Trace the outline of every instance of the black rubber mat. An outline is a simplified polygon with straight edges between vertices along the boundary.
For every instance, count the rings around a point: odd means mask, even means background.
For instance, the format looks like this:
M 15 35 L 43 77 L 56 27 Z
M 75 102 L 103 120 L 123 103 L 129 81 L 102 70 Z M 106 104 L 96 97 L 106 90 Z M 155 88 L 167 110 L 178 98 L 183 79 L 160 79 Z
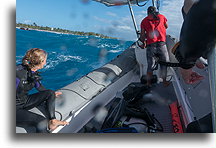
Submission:
M 164 131 L 162 132 L 168 133 L 172 133 L 173 131 L 171 115 L 169 107 L 170 106 L 168 105 L 177 100 L 173 86 L 171 83 L 168 87 L 164 87 L 163 84 L 158 84 L 154 86 L 153 86 L 151 91 L 150 94 L 145 95 L 144 98 L 145 100 L 146 96 L 149 101 L 150 99 L 150 101 L 143 104 L 143 107 L 147 108 L 149 112 L 155 116 L 158 121 L 162 124 Z

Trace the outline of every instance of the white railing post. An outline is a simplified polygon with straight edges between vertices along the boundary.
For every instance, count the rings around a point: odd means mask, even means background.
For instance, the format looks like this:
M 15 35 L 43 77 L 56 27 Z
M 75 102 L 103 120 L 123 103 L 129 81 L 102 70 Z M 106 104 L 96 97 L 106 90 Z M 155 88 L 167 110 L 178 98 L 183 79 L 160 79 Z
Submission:
M 139 34 L 136 22 L 133 11 L 133 9 L 132 9 L 130 0 L 126 0 L 128 1 L 128 4 L 131 15 L 134 27 L 136 32 L 137 38 L 139 38 Z
M 216 130 L 215 124 L 216 116 L 215 118 L 216 110 L 216 103 L 215 105 L 216 99 L 215 93 L 216 87 L 215 88 L 216 82 L 216 50 L 214 46 L 214 49 L 209 53 L 208 58 L 208 68 L 209 74 L 210 90 L 211 94 L 212 110 L 212 119 L 213 131 L 215 134 Z

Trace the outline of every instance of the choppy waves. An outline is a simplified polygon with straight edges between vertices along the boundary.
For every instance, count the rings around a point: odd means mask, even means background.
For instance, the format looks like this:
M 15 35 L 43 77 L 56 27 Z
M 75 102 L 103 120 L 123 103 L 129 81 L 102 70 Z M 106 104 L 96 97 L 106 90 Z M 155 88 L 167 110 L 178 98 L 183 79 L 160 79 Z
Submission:
M 58 64 L 63 63 L 68 61 L 75 62 L 84 62 L 83 58 L 79 56 L 65 55 L 58 55 L 54 56 L 50 57 L 52 58 L 48 58 L 47 63 L 44 68 L 47 69 L 55 68 Z
M 124 51 L 122 50 L 110 50 L 107 52 L 114 53 L 118 53 Z
M 30 48 L 41 48 L 47 51 L 48 55 L 47 63 L 42 71 L 43 80 L 43 84 L 48 88 L 53 89 L 58 89 L 78 79 L 82 76 L 85 75 L 95 69 L 96 69 L 105 64 L 114 58 L 122 52 L 132 44 L 132 42 L 123 42 L 119 40 L 111 39 L 103 39 L 98 37 L 88 36 L 80 36 L 76 35 L 60 34 L 38 31 L 25 31 L 16 29 L 16 64 L 20 64 L 23 57 L 26 51 Z

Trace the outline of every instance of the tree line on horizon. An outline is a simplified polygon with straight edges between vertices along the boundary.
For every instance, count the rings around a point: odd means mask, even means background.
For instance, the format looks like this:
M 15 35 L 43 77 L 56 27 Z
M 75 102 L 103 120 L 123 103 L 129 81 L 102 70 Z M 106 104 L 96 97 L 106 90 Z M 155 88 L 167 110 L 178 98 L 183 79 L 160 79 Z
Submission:
M 62 33 L 66 33 L 75 35 L 88 36 L 95 36 L 103 38 L 114 39 L 118 39 L 116 38 L 107 36 L 102 34 L 91 32 L 74 31 L 73 31 L 65 29 L 51 27 L 45 26 L 46 27 L 42 26 L 39 26 L 35 23 L 31 24 L 17 23 L 16 22 L 16 27 L 25 28 L 31 29 L 35 29 L 47 31 L 50 31 Z

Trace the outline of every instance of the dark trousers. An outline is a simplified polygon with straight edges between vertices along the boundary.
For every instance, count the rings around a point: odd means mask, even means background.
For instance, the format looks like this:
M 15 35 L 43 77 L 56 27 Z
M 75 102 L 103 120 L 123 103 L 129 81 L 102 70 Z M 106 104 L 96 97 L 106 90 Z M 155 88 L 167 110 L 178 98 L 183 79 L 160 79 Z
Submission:
M 18 126 L 21 125 L 26 125 L 35 127 L 36 132 L 46 132 L 47 125 L 49 120 L 55 119 L 55 95 L 54 91 L 50 90 L 44 90 L 46 91 L 41 91 L 37 93 L 28 96 L 28 98 L 26 104 L 22 107 L 17 107 L 16 112 L 16 123 Z M 46 115 L 47 115 L 48 121 L 44 116 L 28 111 L 31 109 L 35 107 L 43 107 Z

